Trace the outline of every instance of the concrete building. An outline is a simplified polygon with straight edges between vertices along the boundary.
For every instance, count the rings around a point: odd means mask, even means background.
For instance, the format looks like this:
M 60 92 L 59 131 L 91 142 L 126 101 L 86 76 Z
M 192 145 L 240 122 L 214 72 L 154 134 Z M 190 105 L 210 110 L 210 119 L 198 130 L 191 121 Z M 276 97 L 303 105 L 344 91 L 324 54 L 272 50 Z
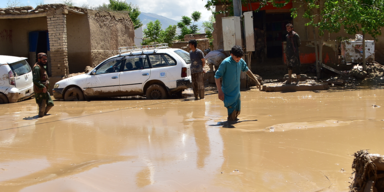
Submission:
M 71 7 L 61 4 L 48 4 L 38 6 L 34 9 L 31 7 L 19 7 L 4 9 L 0 9 L 0 55 L 8 55 L 28 57 L 32 66 L 36 61 L 36 55 L 39 51 L 48 53 L 49 59 L 48 73 L 53 81 L 58 80 L 70 73 L 83 72 L 86 66 L 95 66 L 105 59 L 116 54 L 119 46 L 130 46 L 134 45 L 134 29 L 133 24 L 127 13 L 108 12 L 85 9 L 77 7 Z
M 143 39 L 143 27 L 140 27 L 134 30 L 135 35 L 134 42 L 137 47 L 140 47 L 142 43 Z

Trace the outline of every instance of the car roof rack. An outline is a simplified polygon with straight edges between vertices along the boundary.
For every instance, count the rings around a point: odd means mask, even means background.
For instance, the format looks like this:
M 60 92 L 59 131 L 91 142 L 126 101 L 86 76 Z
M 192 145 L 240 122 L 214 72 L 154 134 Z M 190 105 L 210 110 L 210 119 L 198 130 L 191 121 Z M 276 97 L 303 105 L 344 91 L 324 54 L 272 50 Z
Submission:
M 147 45 L 135 46 L 119 47 L 119 54 L 120 56 L 125 53 L 130 53 L 132 55 L 133 52 L 140 51 L 144 54 L 144 51 L 151 50 L 153 50 L 155 54 L 156 52 L 156 50 L 159 49 L 164 49 L 169 48 L 168 45 L 168 43 L 163 43 L 159 44 Z

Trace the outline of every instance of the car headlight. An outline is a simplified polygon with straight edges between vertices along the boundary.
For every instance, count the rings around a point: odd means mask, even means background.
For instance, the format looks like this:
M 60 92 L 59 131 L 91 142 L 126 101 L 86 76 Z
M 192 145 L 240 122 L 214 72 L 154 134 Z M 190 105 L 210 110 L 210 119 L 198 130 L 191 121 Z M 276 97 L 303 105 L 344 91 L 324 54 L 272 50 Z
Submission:
M 59 86 L 59 84 L 55 84 L 54 87 L 54 88 L 58 88 Z

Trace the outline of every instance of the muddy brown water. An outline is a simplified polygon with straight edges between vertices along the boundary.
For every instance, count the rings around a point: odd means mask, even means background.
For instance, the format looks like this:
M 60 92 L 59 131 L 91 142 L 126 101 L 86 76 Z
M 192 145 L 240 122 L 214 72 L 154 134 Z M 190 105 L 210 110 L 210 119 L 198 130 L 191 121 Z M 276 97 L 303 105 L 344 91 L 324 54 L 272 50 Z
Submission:
M 104 100 L 77 102 L 68 102 L 56 101 L 50 116 L 39 119 L 33 118 L 37 113 L 37 105 L 32 100 L 0 106 L 0 191 L 168 191 L 348 191 L 351 172 L 352 154 L 361 149 L 369 149 L 371 153 L 384 154 L 384 107 L 383 90 L 326 91 L 314 92 L 270 93 L 252 90 L 242 93 L 242 111 L 240 117 L 241 123 L 235 124 L 233 129 L 223 128 L 217 124 L 226 119 L 226 111 L 216 94 L 207 95 L 205 100 L 174 99 L 166 100 Z

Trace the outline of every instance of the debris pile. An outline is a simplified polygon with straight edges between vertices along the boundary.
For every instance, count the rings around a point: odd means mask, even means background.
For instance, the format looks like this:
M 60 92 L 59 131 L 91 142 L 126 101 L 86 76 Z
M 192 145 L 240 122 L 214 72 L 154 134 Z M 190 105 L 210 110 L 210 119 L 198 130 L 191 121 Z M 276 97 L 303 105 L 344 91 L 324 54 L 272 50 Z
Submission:
M 352 177 L 353 181 L 351 183 L 349 187 L 351 192 L 380 191 L 384 191 L 384 156 L 380 156 L 379 154 L 371 154 L 366 150 L 360 150 L 354 154 L 355 159 L 354 160 L 352 166 L 354 176 Z
M 84 72 L 74 73 L 72 73 L 68 75 L 63 77 L 62 79 L 64 79 L 80 75 L 88 73 L 93 70 L 93 68 L 89 66 L 86 66 Z

